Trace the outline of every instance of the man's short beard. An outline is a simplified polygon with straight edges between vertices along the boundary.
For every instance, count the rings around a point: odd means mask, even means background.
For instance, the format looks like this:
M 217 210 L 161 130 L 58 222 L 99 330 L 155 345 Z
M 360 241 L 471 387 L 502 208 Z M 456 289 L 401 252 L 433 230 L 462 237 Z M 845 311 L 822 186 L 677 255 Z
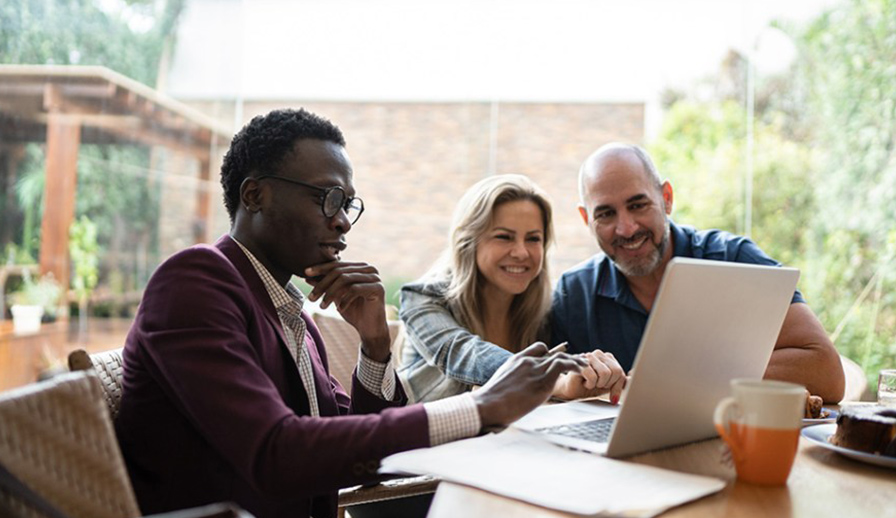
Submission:
M 654 244 L 652 232 L 648 239 L 655 248 L 652 254 L 645 258 L 645 260 L 639 264 L 624 264 L 616 260 L 616 257 L 610 256 L 614 263 L 617 269 L 627 277 L 639 277 L 648 275 L 654 272 L 661 264 L 667 247 L 670 241 L 670 226 L 668 217 L 664 217 L 663 236 L 659 244 Z

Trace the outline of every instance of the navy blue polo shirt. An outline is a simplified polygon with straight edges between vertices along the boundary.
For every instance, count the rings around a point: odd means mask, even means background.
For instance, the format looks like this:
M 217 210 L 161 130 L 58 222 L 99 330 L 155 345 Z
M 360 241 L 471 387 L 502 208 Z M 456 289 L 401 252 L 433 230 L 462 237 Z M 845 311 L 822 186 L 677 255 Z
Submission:
M 564 273 L 559 280 L 554 292 L 551 313 L 552 344 L 568 341 L 568 352 L 581 353 L 599 349 L 613 353 L 625 371 L 631 370 L 649 314 L 632 293 L 625 278 L 606 255 L 601 253 Z M 670 231 L 673 247 L 673 256 L 777 266 L 778 262 L 771 258 L 749 239 L 719 230 L 698 231 L 691 226 L 680 226 L 670 221 Z M 798 289 L 794 294 L 792 303 L 805 302 Z

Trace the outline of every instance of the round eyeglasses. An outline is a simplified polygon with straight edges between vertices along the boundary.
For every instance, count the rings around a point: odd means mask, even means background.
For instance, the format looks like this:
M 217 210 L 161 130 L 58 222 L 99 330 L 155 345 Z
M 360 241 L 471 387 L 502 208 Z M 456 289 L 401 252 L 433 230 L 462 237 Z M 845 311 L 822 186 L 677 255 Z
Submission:
M 364 204 L 362 199 L 357 197 L 348 197 L 344 189 L 340 186 L 334 186 L 326 188 L 320 187 L 287 177 L 271 174 L 254 177 L 259 180 L 270 178 L 277 179 L 314 190 L 322 194 L 320 199 L 322 212 L 327 218 L 331 218 L 337 215 L 340 210 L 344 211 L 350 223 L 353 224 L 359 219 L 364 210 Z

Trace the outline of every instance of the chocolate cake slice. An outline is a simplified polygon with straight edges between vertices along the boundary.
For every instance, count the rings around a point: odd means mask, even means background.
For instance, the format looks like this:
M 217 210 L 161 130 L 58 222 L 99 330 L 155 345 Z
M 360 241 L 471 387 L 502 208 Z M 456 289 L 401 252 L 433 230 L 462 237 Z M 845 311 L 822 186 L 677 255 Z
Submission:
M 831 443 L 838 446 L 864 452 L 892 457 L 896 457 L 896 408 L 885 407 L 878 405 L 852 405 L 842 407 L 836 421 L 837 429 L 835 433 L 830 439 Z

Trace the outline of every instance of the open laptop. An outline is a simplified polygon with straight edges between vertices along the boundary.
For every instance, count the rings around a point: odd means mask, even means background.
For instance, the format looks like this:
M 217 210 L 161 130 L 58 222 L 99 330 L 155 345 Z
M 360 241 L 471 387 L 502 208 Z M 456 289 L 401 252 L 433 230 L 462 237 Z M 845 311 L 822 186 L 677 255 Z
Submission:
M 516 428 L 542 434 L 555 443 L 616 458 L 717 436 L 712 420 L 715 405 L 730 392 L 729 380 L 739 377 L 762 378 L 793 295 L 799 275 L 798 269 L 674 257 L 667 266 L 635 359 L 632 375 L 620 406 L 594 400 L 542 406 L 512 425 Z

